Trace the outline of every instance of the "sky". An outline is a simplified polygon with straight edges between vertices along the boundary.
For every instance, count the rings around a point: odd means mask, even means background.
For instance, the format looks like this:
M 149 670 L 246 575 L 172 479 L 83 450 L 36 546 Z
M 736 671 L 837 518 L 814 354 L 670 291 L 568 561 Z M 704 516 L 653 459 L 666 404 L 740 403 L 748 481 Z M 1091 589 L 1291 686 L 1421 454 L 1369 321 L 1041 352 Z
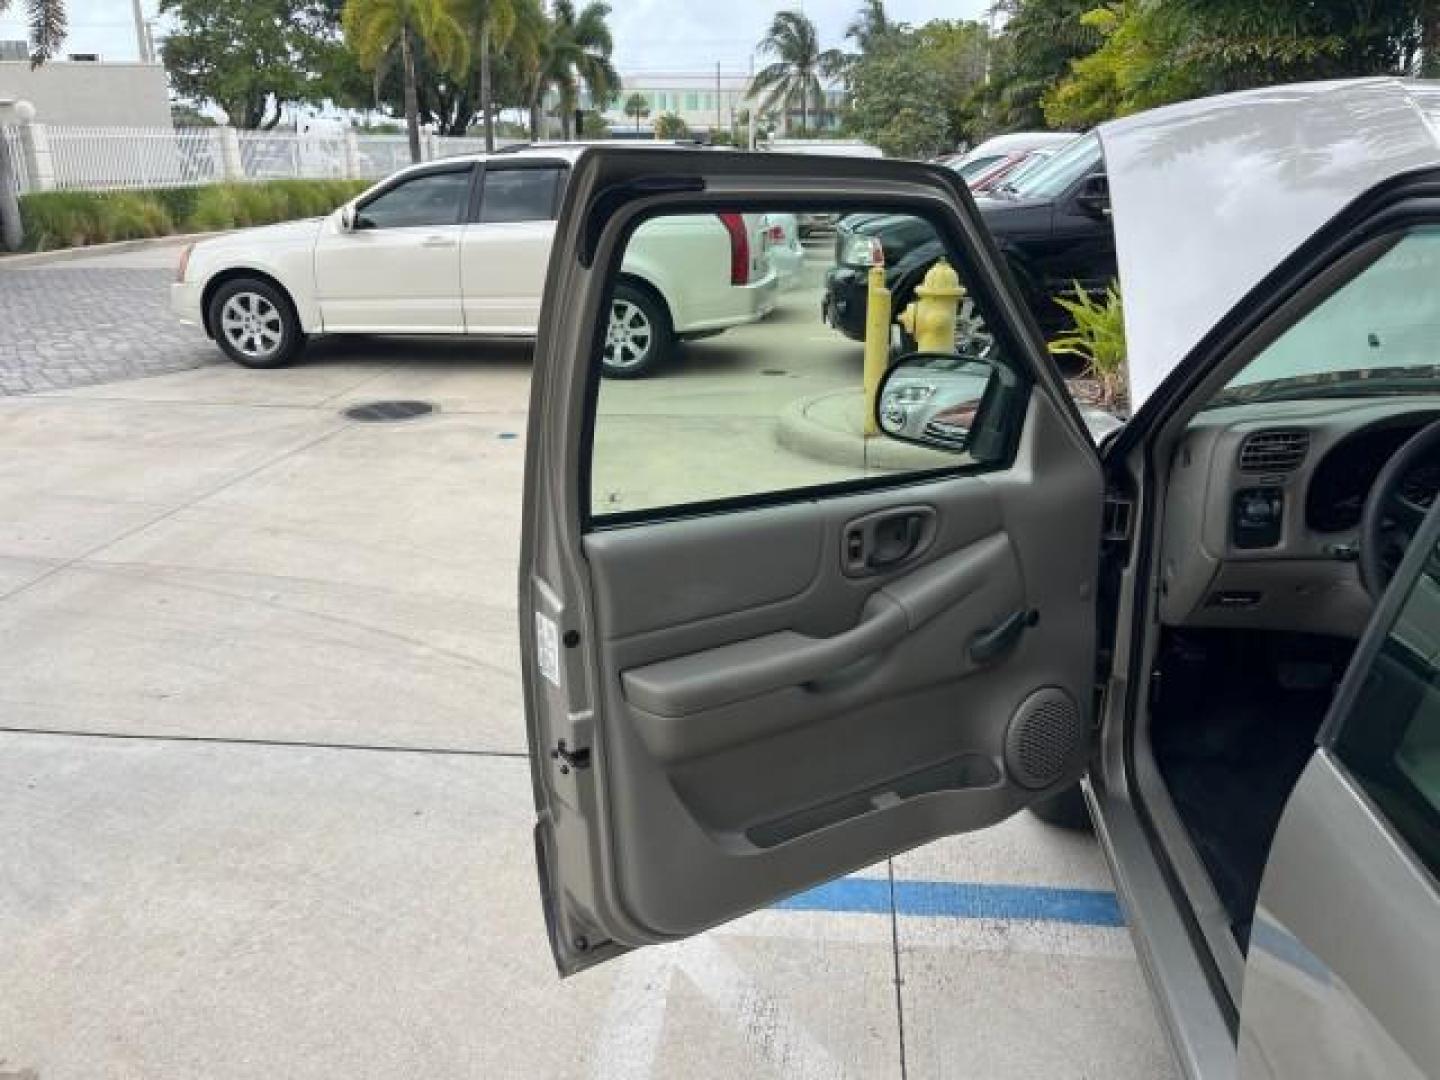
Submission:
M 755 47 L 777 9 L 799 7 L 817 23 L 823 47 L 842 47 L 844 30 L 861 3 L 857 0 L 611 0 L 616 66 L 626 75 L 660 71 L 712 71 L 718 61 L 726 73 L 746 73 Z M 65 52 L 97 52 L 110 60 L 135 60 L 137 51 L 130 0 L 67 0 L 71 30 Z M 990 0 L 887 0 L 886 7 L 892 19 L 916 23 L 936 18 L 983 18 Z M 24 25 L 16 10 L 24 7 L 23 0 L 12 0 L 11 11 L 0 18 L 0 39 L 24 38 Z M 146 17 L 154 18 L 158 0 L 141 0 Z

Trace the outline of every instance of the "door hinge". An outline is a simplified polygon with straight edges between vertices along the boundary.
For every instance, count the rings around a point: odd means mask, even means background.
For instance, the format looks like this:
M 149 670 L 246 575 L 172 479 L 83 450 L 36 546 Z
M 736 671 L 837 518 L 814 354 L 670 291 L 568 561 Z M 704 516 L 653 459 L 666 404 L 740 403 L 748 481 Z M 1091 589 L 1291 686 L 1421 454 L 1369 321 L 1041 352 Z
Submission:
M 590 767 L 591 751 L 587 748 L 569 748 L 565 739 L 561 739 L 550 752 L 550 757 L 559 764 L 559 769 L 562 774 L 569 774 L 572 769 L 577 770 Z

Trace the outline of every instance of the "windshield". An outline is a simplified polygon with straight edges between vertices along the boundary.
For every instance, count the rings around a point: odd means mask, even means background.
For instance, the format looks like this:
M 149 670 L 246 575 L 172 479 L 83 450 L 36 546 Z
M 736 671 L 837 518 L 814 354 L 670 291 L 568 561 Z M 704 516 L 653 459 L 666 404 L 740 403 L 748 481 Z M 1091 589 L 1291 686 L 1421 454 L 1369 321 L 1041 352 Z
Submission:
M 1019 166 L 1015 168 L 1007 178 L 1005 184 L 1006 188 L 1013 189 L 1028 177 L 1032 176 L 1042 168 L 1055 156 L 1052 151 L 1033 151 Z
M 1092 134 L 1068 144 L 1051 158 L 1033 169 L 1029 169 L 1006 185 L 1006 191 L 1020 198 L 1054 198 L 1069 189 L 1073 183 L 1092 170 L 1103 158 L 1098 137 Z
M 1224 405 L 1256 400 L 1427 392 L 1440 386 L 1440 292 L 1433 285 L 1440 277 L 1440 225 L 1411 230 L 1364 270 L 1312 310 L 1249 363 L 1211 403 Z
M 992 167 L 1001 160 L 1002 155 L 988 155 L 983 157 L 972 159 L 952 166 L 961 177 L 968 180 L 973 178 Z

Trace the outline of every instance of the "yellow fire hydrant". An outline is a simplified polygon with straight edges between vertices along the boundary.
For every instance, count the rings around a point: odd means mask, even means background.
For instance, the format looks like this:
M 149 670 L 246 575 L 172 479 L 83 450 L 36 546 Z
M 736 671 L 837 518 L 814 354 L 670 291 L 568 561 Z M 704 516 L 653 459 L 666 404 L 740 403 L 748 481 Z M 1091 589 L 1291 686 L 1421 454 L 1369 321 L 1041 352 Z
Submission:
M 898 320 L 907 332 L 915 339 L 918 351 L 936 353 L 955 353 L 955 327 L 960 302 L 966 293 L 955 270 L 947 261 L 942 259 L 932 266 L 915 292 L 918 298 L 901 313 Z
M 878 435 L 875 417 L 875 402 L 879 386 L 888 370 L 890 359 L 891 295 L 885 284 L 885 271 L 883 265 L 870 268 L 868 279 L 863 379 L 864 385 L 864 413 L 863 430 L 866 437 Z

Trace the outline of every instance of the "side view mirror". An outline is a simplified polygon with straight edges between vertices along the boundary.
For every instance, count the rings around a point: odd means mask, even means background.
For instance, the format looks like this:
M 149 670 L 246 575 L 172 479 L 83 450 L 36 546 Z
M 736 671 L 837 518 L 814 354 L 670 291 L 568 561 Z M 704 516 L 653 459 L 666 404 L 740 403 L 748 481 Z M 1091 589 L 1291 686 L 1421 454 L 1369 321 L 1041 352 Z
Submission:
M 1095 176 L 1090 178 L 1076 198 L 1076 205 L 1082 212 L 1097 218 L 1111 216 L 1111 207 L 1108 180 L 1105 176 Z
M 351 232 L 355 230 L 356 226 L 356 211 L 353 204 L 347 204 L 339 209 L 339 224 L 342 231 Z
M 987 457 L 992 452 L 985 437 L 988 430 L 987 418 L 995 414 L 1004 390 L 1017 382 L 1009 370 L 989 362 L 949 353 L 913 353 L 900 357 L 882 380 L 875 401 L 877 428 L 890 438 L 953 454 L 969 453 L 976 457 Z

